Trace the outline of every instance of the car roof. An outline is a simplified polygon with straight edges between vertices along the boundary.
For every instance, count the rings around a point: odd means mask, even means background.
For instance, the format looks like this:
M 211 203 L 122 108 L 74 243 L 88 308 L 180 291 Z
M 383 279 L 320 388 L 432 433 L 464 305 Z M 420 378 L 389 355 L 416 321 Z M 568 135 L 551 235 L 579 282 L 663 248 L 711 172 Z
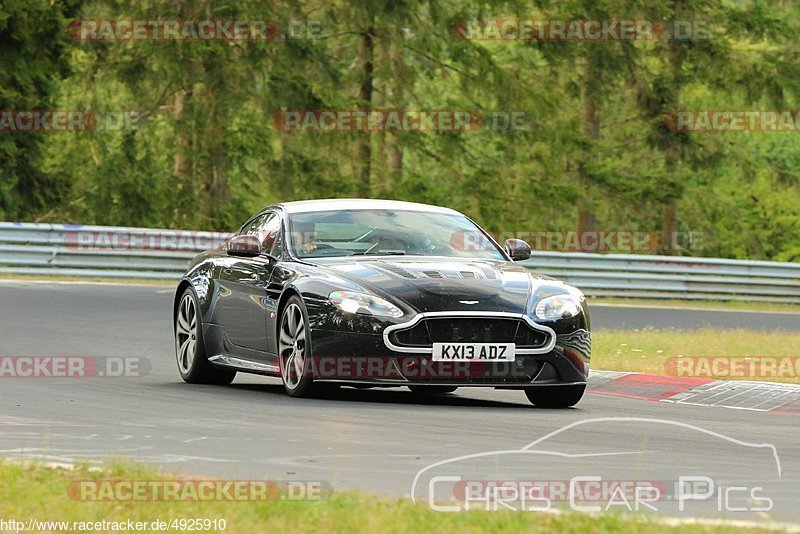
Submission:
M 434 213 L 461 214 L 456 211 L 448 208 L 418 203 L 389 200 L 350 198 L 343 198 L 339 199 L 325 199 L 296 201 L 277 204 L 276 207 L 281 207 L 287 214 L 323 211 L 331 211 L 377 209 L 416 211 Z

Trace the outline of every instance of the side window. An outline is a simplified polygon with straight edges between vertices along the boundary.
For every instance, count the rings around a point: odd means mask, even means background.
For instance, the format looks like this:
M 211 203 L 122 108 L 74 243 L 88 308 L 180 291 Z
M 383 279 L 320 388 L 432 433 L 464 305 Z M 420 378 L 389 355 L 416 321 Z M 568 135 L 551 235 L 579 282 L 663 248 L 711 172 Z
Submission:
M 262 242 L 262 251 L 277 257 L 281 255 L 282 251 L 281 218 L 276 214 L 272 213 L 263 221 L 258 230 L 258 235 Z

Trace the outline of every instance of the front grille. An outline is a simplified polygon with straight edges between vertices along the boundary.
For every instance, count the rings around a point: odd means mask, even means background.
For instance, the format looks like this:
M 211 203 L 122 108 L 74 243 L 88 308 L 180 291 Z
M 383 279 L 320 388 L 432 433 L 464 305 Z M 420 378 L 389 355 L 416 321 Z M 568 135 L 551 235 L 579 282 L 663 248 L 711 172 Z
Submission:
M 505 318 L 469 318 L 443 317 L 441 318 L 426 318 L 410 328 L 393 332 L 390 336 L 391 342 L 398 346 L 411 347 L 431 347 L 433 343 L 439 342 L 468 343 L 515 343 L 518 348 L 537 348 L 545 346 L 549 340 L 548 335 L 544 332 L 532 329 L 523 319 Z

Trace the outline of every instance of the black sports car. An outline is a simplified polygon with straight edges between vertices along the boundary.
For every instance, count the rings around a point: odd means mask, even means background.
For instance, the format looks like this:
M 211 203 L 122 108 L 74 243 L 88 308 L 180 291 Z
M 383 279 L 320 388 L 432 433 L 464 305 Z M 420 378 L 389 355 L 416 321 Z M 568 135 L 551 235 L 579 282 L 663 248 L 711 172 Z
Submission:
M 523 241 L 508 239 L 502 248 L 469 218 L 451 209 L 404 202 L 357 199 L 288 202 L 267 207 L 248 220 L 224 246 L 198 255 L 178 286 L 173 308 L 178 370 L 185 381 L 195 383 L 230 383 L 238 371 L 281 377 L 289 396 L 309 396 L 341 386 L 368 387 L 408 386 L 416 394 L 447 394 L 464 385 L 523 390 L 536 406 L 563 407 L 575 405 L 584 394 L 589 368 L 591 339 L 588 309 L 583 294 L 569 285 L 537 274 L 513 262 L 530 258 L 531 248 Z

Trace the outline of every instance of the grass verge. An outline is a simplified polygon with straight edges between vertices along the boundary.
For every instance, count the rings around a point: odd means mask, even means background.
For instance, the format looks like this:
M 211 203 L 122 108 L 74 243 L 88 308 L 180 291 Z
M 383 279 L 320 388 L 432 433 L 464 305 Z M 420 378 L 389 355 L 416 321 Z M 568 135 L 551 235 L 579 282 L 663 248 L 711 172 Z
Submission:
M 727 311 L 751 311 L 800 313 L 800 304 L 768 302 L 734 301 L 709 301 L 688 299 L 684 300 L 676 299 L 645 299 L 601 297 L 588 298 L 590 307 L 594 305 L 606 305 L 640 307 L 677 308 L 694 308 Z
M 700 376 L 704 378 L 760 380 L 800 384 L 800 333 L 783 331 L 771 332 L 744 330 L 724 330 L 708 328 L 696 330 L 598 330 L 593 332 L 592 367 L 596 369 L 657 374 L 675 374 L 674 358 L 701 358 L 680 369 L 693 369 L 692 375 L 681 371 L 679 376 Z M 741 362 L 741 371 L 729 365 L 731 361 Z M 779 360 L 772 374 L 769 367 L 774 360 Z
M 68 493 L 70 482 L 95 479 L 142 480 L 166 479 L 148 468 L 119 464 L 100 472 L 82 467 L 70 470 L 26 464 L 0 463 L 0 516 L 4 519 L 77 522 L 151 521 L 189 518 L 224 519 L 227 524 L 226 533 L 281 532 L 386 532 L 390 533 L 425 532 L 576 532 L 606 533 L 617 532 L 754 532 L 730 527 L 695 525 L 672 527 L 649 520 L 612 515 L 555 514 L 475 511 L 459 513 L 434 512 L 424 505 L 415 505 L 407 500 L 381 498 L 354 493 L 339 493 L 321 501 L 221 502 L 87 502 L 73 500 Z

